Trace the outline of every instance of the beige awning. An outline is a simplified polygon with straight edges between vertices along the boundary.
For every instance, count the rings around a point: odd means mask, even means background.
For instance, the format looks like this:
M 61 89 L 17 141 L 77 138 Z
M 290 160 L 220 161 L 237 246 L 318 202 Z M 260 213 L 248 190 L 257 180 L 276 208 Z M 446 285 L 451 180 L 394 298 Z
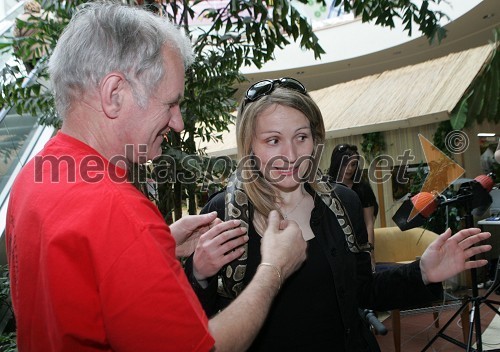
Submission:
M 391 130 L 419 126 L 446 120 L 484 65 L 492 56 L 495 46 L 492 44 L 448 55 L 440 58 L 347 82 L 310 92 L 323 113 L 327 138 L 342 137 L 370 132 Z M 223 142 L 206 144 L 207 154 L 215 156 L 236 154 L 236 140 L 234 126 L 230 126 L 230 131 L 223 134 Z

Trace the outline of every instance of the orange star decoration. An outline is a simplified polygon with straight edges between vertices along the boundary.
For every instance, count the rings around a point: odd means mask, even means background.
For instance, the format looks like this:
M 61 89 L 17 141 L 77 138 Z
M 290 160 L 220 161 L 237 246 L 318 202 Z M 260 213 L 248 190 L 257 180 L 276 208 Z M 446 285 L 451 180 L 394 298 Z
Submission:
M 464 174 L 465 170 L 454 161 L 442 152 L 423 136 L 419 134 L 419 138 L 429 169 L 429 173 L 425 180 L 420 193 L 425 192 L 431 193 L 434 197 L 425 200 L 425 204 L 419 204 L 419 208 L 420 210 L 429 206 L 434 202 L 438 195 L 442 193 L 447 188 L 457 179 Z M 419 212 L 414 205 L 408 221 L 411 221 Z

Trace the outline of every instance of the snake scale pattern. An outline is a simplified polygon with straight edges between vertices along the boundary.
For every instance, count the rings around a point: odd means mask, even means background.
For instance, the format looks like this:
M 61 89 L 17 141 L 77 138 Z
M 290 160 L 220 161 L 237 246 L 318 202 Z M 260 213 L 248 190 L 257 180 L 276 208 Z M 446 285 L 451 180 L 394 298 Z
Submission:
M 364 244 L 359 244 L 348 215 L 338 196 L 335 191 L 335 186 L 326 182 L 326 187 L 327 191 L 317 194 L 327 206 L 335 215 L 344 234 L 349 251 L 354 253 L 367 252 L 371 251 L 372 247 L 368 242 Z M 241 226 L 246 227 L 248 233 L 250 219 L 248 198 L 243 189 L 239 175 L 236 171 L 228 180 L 225 196 L 225 221 L 237 219 L 241 221 Z M 244 254 L 232 262 L 226 265 L 219 271 L 218 278 L 218 294 L 224 297 L 231 298 L 235 298 L 244 288 L 243 281 L 246 271 L 246 266 L 248 255 L 248 244 L 244 244 Z

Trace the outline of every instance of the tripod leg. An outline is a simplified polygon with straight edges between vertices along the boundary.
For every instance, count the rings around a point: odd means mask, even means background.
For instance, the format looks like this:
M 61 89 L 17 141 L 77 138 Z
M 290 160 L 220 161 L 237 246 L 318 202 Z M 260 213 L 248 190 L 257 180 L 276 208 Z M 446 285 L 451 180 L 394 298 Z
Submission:
M 466 351 L 474 351 L 481 352 L 483 351 L 482 346 L 482 333 L 480 315 L 480 307 L 481 301 L 477 297 L 472 300 L 472 309 L 470 315 L 470 321 L 469 336 Z M 473 331 L 475 327 L 476 339 L 476 349 L 472 348 Z
M 496 314 L 500 315 L 500 310 L 493 306 L 492 303 L 495 304 L 500 305 L 500 302 L 496 301 L 488 300 L 487 299 L 484 303 L 492 309 Z
M 466 350 L 467 352 L 471 351 L 472 342 L 473 336 L 474 322 L 475 310 L 475 306 L 473 303 L 472 308 L 471 312 L 470 310 L 469 332 L 468 335 L 467 346 Z
M 470 334 L 469 330 L 470 328 L 469 315 L 469 311 L 468 302 L 467 304 L 467 308 L 463 309 L 461 312 L 461 319 L 462 327 L 463 339 L 464 343 L 467 343 Z M 466 304 L 467 300 L 464 300 L 462 304 Z
M 473 303 L 475 308 L 474 311 L 474 321 L 476 337 L 476 345 L 477 345 L 476 349 L 478 352 L 482 352 L 483 351 L 482 346 L 482 330 L 481 325 L 480 310 L 480 306 L 479 308 L 480 302 L 476 299 Z
M 460 347 L 465 349 L 466 347 L 465 343 L 457 340 L 446 335 L 444 332 L 458 316 L 458 315 L 463 314 L 463 310 L 469 311 L 469 299 L 465 299 L 460 307 L 445 324 L 426 345 L 422 350 L 422 352 L 426 351 L 436 340 L 440 337 Z M 468 318 L 466 317 L 465 321 L 468 321 Z

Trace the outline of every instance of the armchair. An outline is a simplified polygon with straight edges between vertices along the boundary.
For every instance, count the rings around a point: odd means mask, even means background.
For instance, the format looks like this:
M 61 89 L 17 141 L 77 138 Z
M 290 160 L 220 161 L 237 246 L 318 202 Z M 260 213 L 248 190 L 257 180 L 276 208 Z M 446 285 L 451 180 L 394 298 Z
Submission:
M 402 231 L 397 227 L 388 227 L 384 228 L 378 228 L 374 230 L 375 234 L 375 246 L 374 253 L 377 266 L 377 271 L 385 265 L 391 265 L 409 263 L 419 258 L 425 250 L 439 235 L 431 231 L 418 228 Z M 400 310 L 393 310 L 391 313 L 395 351 L 401 352 L 401 333 Z M 468 313 L 465 309 L 462 314 L 462 326 L 464 341 L 467 341 L 468 329 Z M 437 306 L 433 311 L 434 323 L 436 327 L 439 327 L 438 312 Z

